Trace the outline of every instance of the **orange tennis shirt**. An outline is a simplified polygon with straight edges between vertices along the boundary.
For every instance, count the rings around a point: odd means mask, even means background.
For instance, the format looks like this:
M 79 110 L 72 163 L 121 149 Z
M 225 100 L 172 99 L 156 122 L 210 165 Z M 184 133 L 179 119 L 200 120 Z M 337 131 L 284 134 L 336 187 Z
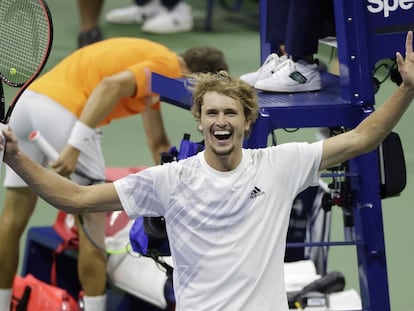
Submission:
M 79 117 L 85 105 L 90 94 L 102 79 L 128 69 L 134 74 L 138 88 L 137 92 L 134 97 L 122 98 L 111 113 L 102 121 L 101 125 L 107 124 L 113 120 L 140 113 L 146 108 L 145 97 L 149 95 L 155 95 L 151 92 L 150 85 L 151 73 L 154 72 L 172 78 L 180 78 L 182 74 L 177 55 L 161 44 L 140 38 L 110 38 L 80 49 L 65 58 L 54 67 L 33 82 L 28 89 L 46 95 L 60 104 Z M 160 110 L 159 103 L 151 107 Z

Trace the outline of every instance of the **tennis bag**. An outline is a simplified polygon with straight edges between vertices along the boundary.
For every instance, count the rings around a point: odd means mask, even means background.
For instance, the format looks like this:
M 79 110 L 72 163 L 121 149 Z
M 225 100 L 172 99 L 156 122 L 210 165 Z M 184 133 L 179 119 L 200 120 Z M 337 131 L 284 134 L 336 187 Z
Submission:
M 80 311 L 77 303 L 74 299 L 66 290 L 46 283 L 39 280 L 32 275 L 29 274 L 24 277 L 16 276 L 13 283 L 11 308 L 10 311 L 37 311 L 41 310 L 46 311 L 59 311 L 63 310 L 70 311 Z
M 401 140 L 397 132 L 391 132 L 383 141 L 379 147 L 379 167 L 381 182 L 380 181 L 381 197 L 383 199 L 398 196 L 405 189 L 407 180 L 406 169 L 406 164 Z
M 69 249 L 78 249 L 79 245 L 78 232 L 74 215 L 61 211 L 59 211 L 53 226 L 53 228 L 62 240 L 55 249 L 52 256 L 51 276 L 50 283 L 56 286 L 58 277 L 57 272 L 57 256 Z M 124 245 L 126 240 L 128 242 L 129 231 L 132 225 L 132 220 L 130 220 L 126 213 L 122 211 L 114 211 L 106 213 L 105 221 L 105 246 L 109 249 L 115 249 L 119 247 L 119 245 Z

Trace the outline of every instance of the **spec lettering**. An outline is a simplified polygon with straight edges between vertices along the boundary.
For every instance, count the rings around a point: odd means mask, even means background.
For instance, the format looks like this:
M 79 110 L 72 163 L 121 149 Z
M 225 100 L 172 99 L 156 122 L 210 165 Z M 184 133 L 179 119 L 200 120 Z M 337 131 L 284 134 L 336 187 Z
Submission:
M 367 6 L 368 11 L 375 14 L 382 12 L 385 18 L 389 17 L 390 13 L 391 12 L 395 11 L 400 8 L 404 10 L 409 10 L 413 8 L 414 6 L 414 0 L 368 0 L 369 4 Z

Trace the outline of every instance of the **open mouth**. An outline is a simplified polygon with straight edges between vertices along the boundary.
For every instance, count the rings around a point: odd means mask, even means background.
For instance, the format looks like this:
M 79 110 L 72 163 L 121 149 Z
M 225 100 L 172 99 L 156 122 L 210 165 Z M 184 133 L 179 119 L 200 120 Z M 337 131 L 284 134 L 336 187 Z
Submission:
M 226 140 L 230 138 L 231 136 L 231 132 L 229 131 L 222 130 L 220 131 L 214 131 L 214 134 L 213 132 L 214 137 L 218 140 Z

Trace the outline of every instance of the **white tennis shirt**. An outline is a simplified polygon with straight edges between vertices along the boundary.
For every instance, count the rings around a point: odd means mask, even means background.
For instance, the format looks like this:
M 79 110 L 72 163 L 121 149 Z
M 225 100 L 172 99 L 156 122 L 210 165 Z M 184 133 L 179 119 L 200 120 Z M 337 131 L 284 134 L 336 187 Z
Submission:
M 318 169 L 320 164 L 322 151 L 322 142 L 310 143 L 292 143 L 260 149 L 244 149 L 241 163 L 235 170 L 228 172 L 219 172 L 208 166 L 204 159 L 204 152 L 183 160 L 150 168 L 116 181 L 115 186 L 123 206 L 130 217 L 163 215 L 166 220 L 167 228 L 174 265 L 174 286 L 177 311 L 226 311 L 279 311 L 288 310 L 285 288 L 283 264 L 287 231 L 292 204 L 295 196 L 308 187 L 318 185 Z

